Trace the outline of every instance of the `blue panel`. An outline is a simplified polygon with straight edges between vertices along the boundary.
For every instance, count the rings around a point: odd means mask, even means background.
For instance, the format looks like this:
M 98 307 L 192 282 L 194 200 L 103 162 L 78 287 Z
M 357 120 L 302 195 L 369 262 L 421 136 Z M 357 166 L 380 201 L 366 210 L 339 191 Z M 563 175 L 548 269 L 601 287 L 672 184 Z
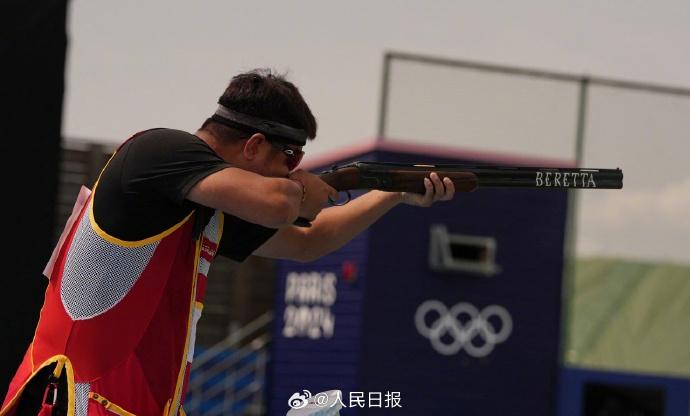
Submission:
M 359 377 L 361 342 L 361 328 L 364 285 L 366 278 L 365 268 L 367 256 L 368 233 L 364 232 L 342 249 L 313 263 L 303 264 L 282 261 L 279 268 L 279 279 L 276 300 L 276 314 L 272 352 L 271 375 L 271 390 L 269 394 L 269 403 L 270 415 L 284 415 L 288 409 L 288 399 L 294 393 L 306 389 L 313 393 L 334 389 L 353 391 L 357 389 Z M 307 336 L 286 337 L 284 331 L 289 319 L 284 313 L 289 306 L 308 307 L 317 306 L 324 307 L 323 303 L 315 302 L 297 302 L 293 300 L 286 300 L 286 281 L 289 273 L 317 273 L 323 276 L 331 273 L 337 277 L 336 289 L 337 293 L 336 301 L 329 308 L 335 319 L 334 331 L 331 337 L 323 336 L 317 339 L 312 339 Z M 348 282 L 343 275 L 343 262 L 348 262 L 356 266 L 357 271 L 355 279 Z
M 362 370 L 363 388 L 368 391 L 401 391 L 406 414 L 551 415 L 554 411 L 559 347 L 564 228 L 567 196 L 564 191 L 517 189 L 481 189 L 469 194 L 460 194 L 452 201 L 424 211 L 403 205 L 392 211 L 371 229 L 370 258 L 365 305 L 365 322 Z M 461 302 L 469 302 L 480 310 L 490 305 L 501 305 L 512 315 L 513 331 L 506 341 L 496 345 L 491 353 L 481 358 L 473 357 L 464 348 L 452 355 L 442 355 L 433 348 L 430 340 L 420 335 L 415 324 L 415 313 L 422 303 L 430 299 L 439 300 L 449 308 Z M 431 271 L 428 265 L 430 225 L 444 223 L 450 232 L 495 238 L 497 242 L 496 262 L 503 270 L 490 278 L 465 273 L 443 274 Z M 411 158 L 384 152 L 379 159 L 389 161 Z M 459 163 L 451 160 L 431 160 L 430 163 Z M 454 339 L 445 334 L 442 339 L 449 343 Z M 475 342 L 481 346 L 481 337 L 475 336 Z
M 306 389 L 313 393 L 334 389 L 353 392 L 359 388 L 359 374 L 361 359 L 361 330 L 368 256 L 368 232 L 364 232 L 338 251 L 309 264 L 301 264 L 287 261 L 279 262 L 279 268 L 276 301 L 276 315 L 270 367 L 269 410 L 270 415 L 284 415 L 288 409 L 288 400 L 292 394 Z M 286 302 L 286 279 L 291 272 L 318 272 L 324 274 L 330 272 L 337 276 L 337 299 L 330 309 L 335 318 L 335 328 L 332 338 L 311 339 L 303 336 L 285 337 L 283 332 L 286 324 L 285 312 L 288 306 L 294 305 L 310 306 L 310 303 L 296 302 Z M 343 265 L 347 261 L 357 269 L 354 278 L 350 280 L 346 279 L 343 272 Z M 365 161 L 372 160 L 373 156 L 369 154 L 361 154 L 352 159 Z M 330 167 L 324 166 L 313 171 L 320 172 Z

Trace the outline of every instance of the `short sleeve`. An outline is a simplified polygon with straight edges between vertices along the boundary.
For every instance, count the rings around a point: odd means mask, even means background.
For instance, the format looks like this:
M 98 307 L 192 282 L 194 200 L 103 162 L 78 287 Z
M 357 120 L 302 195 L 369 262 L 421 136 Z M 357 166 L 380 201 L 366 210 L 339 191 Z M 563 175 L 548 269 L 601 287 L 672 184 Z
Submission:
M 154 129 L 135 138 L 129 143 L 124 157 L 121 181 L 121 185 L 125 193 L 154 193 L 179 205 L 183 202 L 192 187 L 200 180 L 207 176 L 230 166 L 213 151 L 204 141 L 193 135 L 183 131 L 167 129 Z
M 224 213 L 224 223 L 222 236 L 218 250 L 218 254 L 236 261 L 242 262 L 276 233 L 277 229 L 270 228 L 256 224 L 248 222 L 232 215 Z

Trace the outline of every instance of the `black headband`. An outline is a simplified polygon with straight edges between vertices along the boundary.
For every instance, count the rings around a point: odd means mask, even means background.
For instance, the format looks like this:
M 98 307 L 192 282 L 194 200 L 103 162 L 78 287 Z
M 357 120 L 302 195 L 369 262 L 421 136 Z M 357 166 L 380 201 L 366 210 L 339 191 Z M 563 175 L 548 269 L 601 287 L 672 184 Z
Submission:
M 250 128 L 268 136 L 280 138 L 291 144 L 302 146 L 306 144 L 307 138 L 307 134 L 304 130 L 298 129 L 276 122 L 259 118 L 236 112 L 224 106 L 220 105 L 211 119 L 219 123 L 235 128 Z

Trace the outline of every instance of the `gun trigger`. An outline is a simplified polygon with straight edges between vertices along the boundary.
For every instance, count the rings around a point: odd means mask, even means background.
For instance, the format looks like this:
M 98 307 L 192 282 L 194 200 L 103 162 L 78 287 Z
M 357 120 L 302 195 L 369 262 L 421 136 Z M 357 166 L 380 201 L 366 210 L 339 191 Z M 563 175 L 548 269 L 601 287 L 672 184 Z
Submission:
M 347 197 L 344 201 L 339 201 L 341 202 L 332 199 L 329 195 L 328 199 L 329 201 L 332 206 L 341 206 L 347 204 L 351 199 L 351 195 L 349 190 L 345 190 L 347 191 L 341 191 L 346 193 Z

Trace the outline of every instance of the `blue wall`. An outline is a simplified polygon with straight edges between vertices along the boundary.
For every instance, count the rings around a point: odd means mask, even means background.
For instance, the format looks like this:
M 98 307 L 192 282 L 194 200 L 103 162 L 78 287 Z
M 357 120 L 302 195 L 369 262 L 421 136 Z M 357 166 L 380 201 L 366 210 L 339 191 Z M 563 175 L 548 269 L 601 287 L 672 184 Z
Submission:
M 371 229 L 368 278 L 365 302 L 364 347 L 362 357 L 362 389 L 369 391 L 390 389 L 401 391 L 407 414 L 528 415 L 554 415 L 560 328 L 562 268 L 566 202 L 566 192 L 520 189 L 480 189 L 470 194 L 460 194 L 450 203 L 440 204 L 428 211 L 402 206 L 391 212 Z M 480 310 L 495 303 L 507 309 L 513 320 L 513 334 L 485 357 L 475 359 L 463 350 L 452 356 L 441 355 L 432 348 L 429 341 L 418 333 L 414 321 L 415 309 L 427 299 L 437 299 L 449 307 L 460 302 L 469 302 Z M 427 264 L 429 248 L 429 226 L 438 223 L 445 224 L 450 232 L 481 236 L 494 236 L 497 242 L 496 262 L 503 271 L 491 277 L 483 277 L 467 273 L 444 274 L 431 271 Z M 379 159 L 389 161 L 410 161 L 410 156 L 382 152 Z M 458 161 L 436 159 L 431 163 L 458 163 Z M 481 337 L 475 337 L 476 343 L 481 344 Z

